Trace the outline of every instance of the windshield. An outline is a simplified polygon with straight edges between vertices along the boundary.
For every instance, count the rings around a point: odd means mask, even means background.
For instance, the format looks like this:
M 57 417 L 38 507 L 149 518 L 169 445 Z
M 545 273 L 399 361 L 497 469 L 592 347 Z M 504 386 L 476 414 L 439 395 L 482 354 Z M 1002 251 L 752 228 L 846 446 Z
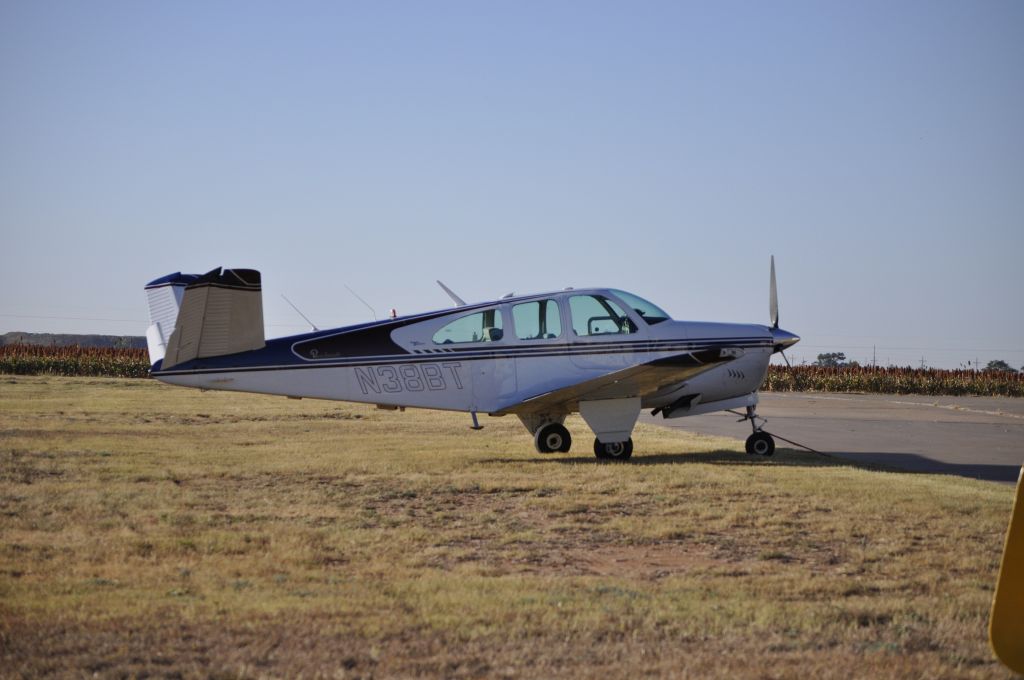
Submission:
M 619 290 L 612 290 L 612 292 L 630 307 L 649 324 L 652 325 L 671 319 L 668 313 L 652 303 L 644 299 L 630 293 Z

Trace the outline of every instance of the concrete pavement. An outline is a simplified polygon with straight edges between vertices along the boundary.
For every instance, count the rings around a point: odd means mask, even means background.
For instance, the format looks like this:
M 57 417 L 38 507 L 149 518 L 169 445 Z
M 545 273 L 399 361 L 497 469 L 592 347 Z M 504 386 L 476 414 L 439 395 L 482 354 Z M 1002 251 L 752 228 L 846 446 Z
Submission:
M 761 393 L 758 414 L 768 419 L 765 430 L 825 453 L 854 461 L 920 472 L 953 474 L 992 481 L 1015 482 L 1024 459 L 1024 399 L 977 397 L 938 397 L 910 395 L 843 394 L 821 393 Z M 750 433 L 750 425 L 727 412 L 668 420 L 643 414 L 641 421 L 705 434 L 745 439 Z M 777 440 L 778 447 L 785 448 L 790 445 Z

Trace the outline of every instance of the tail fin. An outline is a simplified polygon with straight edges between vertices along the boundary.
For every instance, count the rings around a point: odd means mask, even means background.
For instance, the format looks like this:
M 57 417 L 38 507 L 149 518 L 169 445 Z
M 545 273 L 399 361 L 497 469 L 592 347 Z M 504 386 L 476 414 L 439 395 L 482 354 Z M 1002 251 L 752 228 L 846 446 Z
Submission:
M 218 356 L 265 347 L 260 273 L 254 269 L 216 269 L 203 275 L 174 273 L 147 284 L 151 324 L 146 334 L 151 365 L 163 359 L 162 369 L 166 369 L 191 359 Z
M 195 274 L 184 274 L 177 272 L 152 281 L 145 286 L 149 309 L 150 325 L 146 332 L 148 351 L 151 365 L 155 364 L 165 356 L 167 344 L 175 327 L 185 288 L 200 277 Z

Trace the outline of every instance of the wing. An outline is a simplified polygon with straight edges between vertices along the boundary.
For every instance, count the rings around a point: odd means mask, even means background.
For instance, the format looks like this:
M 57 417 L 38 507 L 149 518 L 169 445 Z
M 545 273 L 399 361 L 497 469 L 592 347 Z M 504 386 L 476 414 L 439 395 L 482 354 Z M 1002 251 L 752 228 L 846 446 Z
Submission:
M 572 412 L 578 410 L 579 401 L 623 398 L 647 395 L 660 389 L 688 379 L 734 360 L 743 354 L 743 350 L 739 348 L 724 347 L 685 353 L 659 359 L 603 375 L 599 377 L 531 397 L 507 406 L 491 415 L 522 414 L 550 411 Z

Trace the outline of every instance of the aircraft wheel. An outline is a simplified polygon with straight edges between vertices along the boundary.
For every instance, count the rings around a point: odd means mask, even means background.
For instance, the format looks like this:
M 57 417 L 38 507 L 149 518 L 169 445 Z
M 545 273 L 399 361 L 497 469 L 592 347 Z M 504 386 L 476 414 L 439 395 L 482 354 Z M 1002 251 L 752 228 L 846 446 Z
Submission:
M 771 435 L 765 432 L 758 431 L 752 434 L 746 441 L 745 447 L 748 454 L 759 455 L 769 457 L 773 455 L 775 448 L 775 442 Z
M 597 438 L 594 443 L 594 450 L 596 458 L 605 459 L 610 459 L 625 460 L 631 457 L 633 450 L 633 443 L 631 438 L 624 442 L 601 443 Z
M 563 425 L 556 423 L 551 423 L 540 428 L 535 435 L 535 445 L 538 453 L 569 452 L 571 445 L 571 436 L 569 432 Z

